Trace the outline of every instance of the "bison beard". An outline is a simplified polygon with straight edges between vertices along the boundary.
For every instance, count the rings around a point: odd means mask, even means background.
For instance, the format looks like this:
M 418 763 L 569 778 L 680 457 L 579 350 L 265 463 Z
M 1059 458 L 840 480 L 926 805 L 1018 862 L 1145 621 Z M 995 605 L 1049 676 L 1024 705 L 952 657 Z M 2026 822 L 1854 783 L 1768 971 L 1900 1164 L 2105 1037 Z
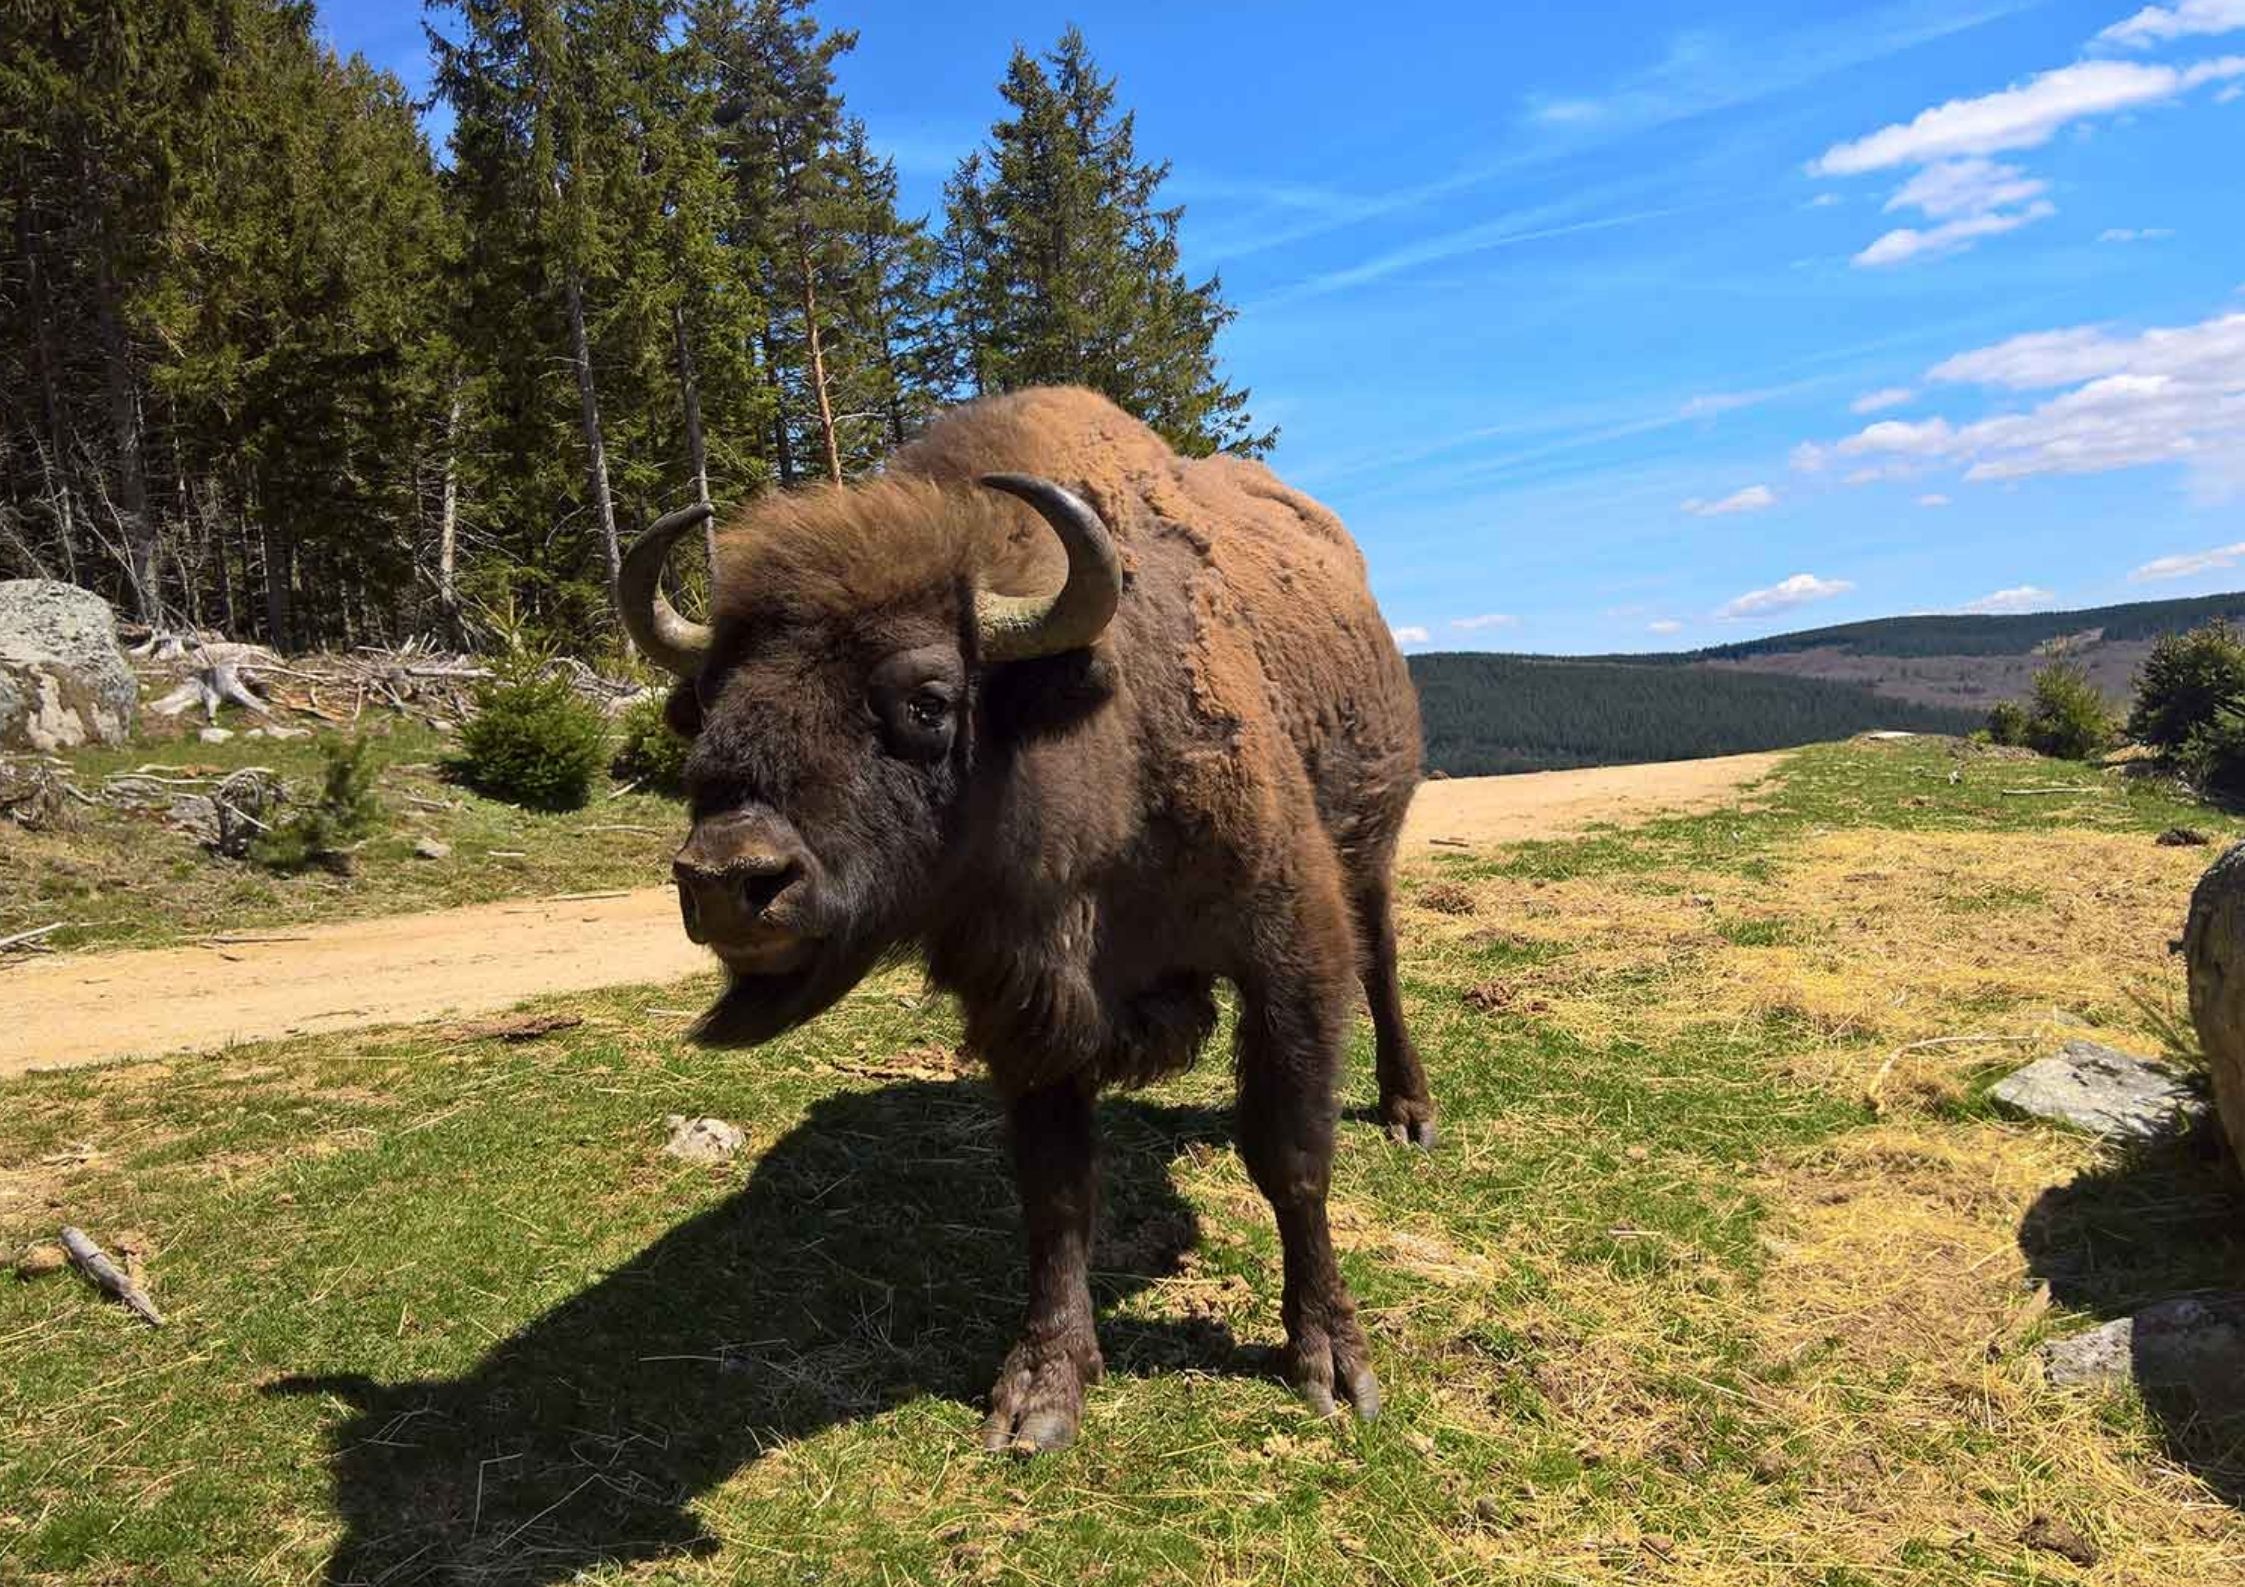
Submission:
M 1374 1017 L 1381 1119 L 1394 1139 L 1431 1146 L 1435 1111 L 1403 1018 L 1395 971 L 1389 869 L 1420 761 L 1416 700 L 1350 539 L 1325 509 L 1238 458 L 1183 459 L 1101 397 L 1062 389 L 991 399 L 949 413 L 872 480 L 761 499 L 722 532 L 713 624 L 687 623 L 658 594 L 661 561 L 691 513 L 656 524 L 627 558 L 618 596 L 640 648 L 688 680 L 673 697 L 672 722 L 697 738 L 685 774 L 696 825 L 676 868 L 690 924 L 729 962 L 731 982 L 696 1031 L 706 1042 L 752 1045 L 818 1015 L 888 957 L 919 951 L 935 984 L 958 995 L 969 1040 L 1005 1101 L 1029 1241 L 1029 1316 L 992 1389 L 987 1446 L 1050 1449 L 1071 1439 L 1101 1365 L 1087 1276 L 1096 1194 L 1091 1104 L 1099 1087 L 1146 1083 L 1187 1065 L 1214 1028 L 1216 980 L 1239 990 L 1237 1134 L 1244 1164 L 1273 1207 L 1283 1245 L 1287 1375 L 1316 1409 L 1376 1413 L 1380 1393 L 1326 1223 L 1337 1079 L 1358 979 Z

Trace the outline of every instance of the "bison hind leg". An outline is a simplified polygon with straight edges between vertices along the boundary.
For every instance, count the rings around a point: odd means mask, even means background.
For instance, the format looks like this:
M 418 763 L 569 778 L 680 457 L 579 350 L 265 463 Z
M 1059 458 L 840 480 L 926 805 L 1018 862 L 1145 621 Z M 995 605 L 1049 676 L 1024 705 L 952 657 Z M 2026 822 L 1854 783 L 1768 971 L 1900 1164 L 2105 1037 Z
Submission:
M 1394 924 L 1392 886 L 1384 869 L 1377 878 L 1359 887 L 1353 899 L 1360 947 L 1360 975 L 1374 1023 L 1379 1120 L 1392 1140 L 1430 1150 L 1436 1143 L 1436 1110 L 1423 1066 L 1405 1021 L 1397 967 L 1397 939 Z

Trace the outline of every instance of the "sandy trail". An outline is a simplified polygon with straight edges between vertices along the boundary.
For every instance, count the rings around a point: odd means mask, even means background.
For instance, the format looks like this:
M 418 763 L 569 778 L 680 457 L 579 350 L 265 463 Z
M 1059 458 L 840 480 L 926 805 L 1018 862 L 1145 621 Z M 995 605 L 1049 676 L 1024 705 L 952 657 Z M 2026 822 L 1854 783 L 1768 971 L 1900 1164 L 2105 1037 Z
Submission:
M 671 888 L 653 887 L 614 896 L 523 900 L 304 928 L 252 929 L 194 946 L 34 959 L 0 971 L 0 1077 L 115 1058 L 211 1049 L 242 1041 L 489 1012 L 539 994 L 675 980 L 709 967 L 711 961 L 683 937 Z M 1570 834 L 1592 824 L 1717 805 L 1776 765 L 1778 754 L 1760 754 L 1699 761 L 1431 782 L 1422 789 L 1403 832 L 1404 862 L 1453 848 Z

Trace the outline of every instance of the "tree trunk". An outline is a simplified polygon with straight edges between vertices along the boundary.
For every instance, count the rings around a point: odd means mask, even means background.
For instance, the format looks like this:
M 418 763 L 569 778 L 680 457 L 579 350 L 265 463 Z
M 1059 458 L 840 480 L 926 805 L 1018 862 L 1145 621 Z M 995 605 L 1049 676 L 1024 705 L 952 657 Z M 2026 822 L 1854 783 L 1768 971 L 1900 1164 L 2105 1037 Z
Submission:
M 437 595 L 447 643 L 458 648 L 462 642 L 457 581 L 458 464 L 459 431 L 462 419 L 462 393 L 456 381 L 451 392 L 446 424 L 437 554 Z
M 597 397 L 587 335 L 581 283 L 573 270 L 566 277 L 566 295 L 572 355 L 580 395 L 581 421 L 587 456 L 588 478 L 601 535 L 609 590 L 614 596 L 620 582 L 621 552 L 613 501 L 611 494 Z
M 711 503 L 706 442 L 698 389 L 698 379 L 684 303 L 674 305 L 673 315 L 683 414 L 691 472 L 697 501 L 704 504 Z M 716 525 L 714 514 L 705 524 L 705 543 L 713 575 L 717 550 Z
M 839 485 L 844 477 L 839 454 L 835 420 L 827 384 L 812 265 L 807 233 L 799 227 L 797 257 L 810 383 L 815 397 L 829 478 Z
M 99 269 L 97 317 L 103 348 L 105 383 L 113 443 L 116 449 L 117 489 L 114 504 L 124 542 L 125 574 L 139 619 L 153 627 L 162 626 L 156 532 L 148 511 L 141 408 L 117 288 L 104 260 Z
M 290 583 L 290 555 L 279 529 L 268 519 L 260 524 L 267 640 L 275 649 L 284 650 L 291 648 L 293 616 Z

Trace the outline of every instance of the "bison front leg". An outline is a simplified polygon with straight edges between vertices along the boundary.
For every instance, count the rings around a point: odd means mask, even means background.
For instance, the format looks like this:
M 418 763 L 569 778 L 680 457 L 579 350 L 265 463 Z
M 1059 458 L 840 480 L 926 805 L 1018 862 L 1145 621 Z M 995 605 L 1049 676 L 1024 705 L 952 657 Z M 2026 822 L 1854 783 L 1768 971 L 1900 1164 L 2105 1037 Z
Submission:
M 1319 1415 L 1335 1414 L 1337 1393 L 1366 1421 L 1377 1415 L 1381 1396 L 1352 1298 L 1340 1273 L 1329 1232 L 1326 1206 L 1337 1116 L 1335 1086 L 1343 1055 L 1348 959 L 1343 955 L 1332 966 L 1336 974 L 1288 974 L 1273 983 L 1244 986 L 1239 1031 L 1238 1138 L 1245 1167 L 1274 1209 L 1284 1262 L 1282 1314 L 1287 1340 L 1283 1359 L 1287 1378 Z
M 984 1449 L 1035 1452 L 1063 1447 L 1073 1439 L 1080 1423 L 1084 1388 L 1099 1380 L 1104 1366 L 1095 1333 L 1088 1275 L 1097 1190 L 1091 1092 L 1087 1085 L 1068 1083 L 1030 1093 L 1011 1102 L 1008 1122 L 1029 1247 L 1029 1302 L 1022 1337 L 1009 1353 L 990 1394 L 991 1409 L 982 1431 Z

